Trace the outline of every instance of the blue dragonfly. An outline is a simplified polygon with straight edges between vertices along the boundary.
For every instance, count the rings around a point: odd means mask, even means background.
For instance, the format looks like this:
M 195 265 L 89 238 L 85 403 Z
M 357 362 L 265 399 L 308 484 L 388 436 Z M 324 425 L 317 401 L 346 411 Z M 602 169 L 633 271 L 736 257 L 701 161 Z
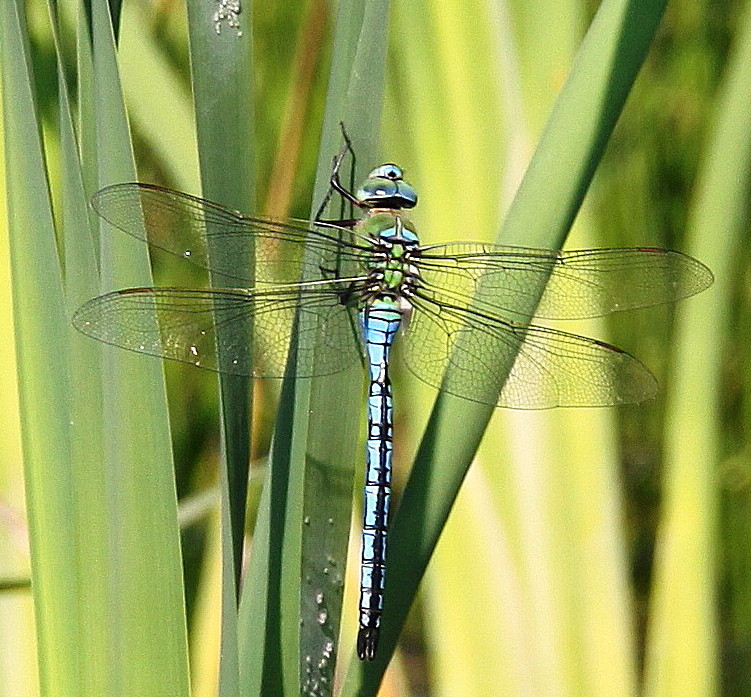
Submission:
M 389 365 L 390 348 L 398 335 L 408 369 L 426 383 L 460 398 L 503 407 L 603 406 L 639 402 L 656 394 L 656 380 L 635 357 L 608 343 L 528 322 L 529 315 L 542 319 L 586 318 L 670 302 L 696 294 L 712 284 L 712 272 L 697 260 L 680 252 L 648 247 L 560 251 L 467 242 L 422 245 L 406 212 L 417 204 L 417 194 L 397 164 L 376 166 L 355 192 L 341 184 L 339 172 L 348 142 L 334 161 L 330 189 L 320 211 L 335 192 L 362 212 L 359 220 L 285 220 L 251 216 L 181 192 L 143 183 L 116 184 L 98 191 L 91 204 L 100 216 L 120 230 L 223 276 L 238 287 L 216 288 L 139 287 L 119 290 L 91 299 L 75 312 L 72 323 L 85 334 L 126 349 L 180 361 L 223 373 L 261 377 L 283 377 L 291 343 L 295 352 L 295 373 L 301 377 L 333 374 L 359 361 L 368 368 L 367 430 L 357 649 L 360 659 L 372 660 L 376 653 L 382 616 L 393 443 L 393 409 Z M 231 261 L 249 249 L 248 272 L 239 277 Z

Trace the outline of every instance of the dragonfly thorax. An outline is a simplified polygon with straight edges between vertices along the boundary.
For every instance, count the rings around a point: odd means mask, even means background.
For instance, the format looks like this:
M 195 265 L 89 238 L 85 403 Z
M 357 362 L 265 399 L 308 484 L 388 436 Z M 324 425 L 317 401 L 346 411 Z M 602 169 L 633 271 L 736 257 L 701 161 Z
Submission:
M 369 174 L 366 180 L 357 190 L 355 197 L 363 207 L 368 208 L 397 210 L 413 208 L 417 202 L 417 194 L 414 188 L 403 177 L 403 170 L 395 164 L 387 163 L 373 169 Z
M 377 300 L 389 299 L 394 301 L 401 311 L 407 311 L 410 301 L 421 281 L 416 258 L 419 250 L 419 242 L 412 225 L 397 212 L 393 211 L 372 210 L 359 224 L 359 232 L 368 236 L 372 244 L 370 263 L 364 296 L 368 303 Z

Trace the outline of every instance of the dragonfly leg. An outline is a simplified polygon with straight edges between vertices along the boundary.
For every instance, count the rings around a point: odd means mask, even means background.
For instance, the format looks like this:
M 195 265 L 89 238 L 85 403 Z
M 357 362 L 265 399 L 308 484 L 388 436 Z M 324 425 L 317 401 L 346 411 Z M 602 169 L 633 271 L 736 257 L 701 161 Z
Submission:
M 354 195 L 345 187 L 340 182 L 338 169 L 335 169 L 332 173 L 330 180 L 330 192 L 336 191 L 344 199 L 354 206 L 362 209 L 362 205 Z
M 338 224 L 341 221 L 327 221 L 323 220 L 322 216 L 334 193 L 339 193 L 346 202 L 359 208 L 361 207 L 359 203 L 350 190 L 343 186 L 340 181 L 339 175 L 342 165 L 348 152 L 352 158 L 351 174 L 349 178 L 354 179 L 355 160 L 356 158 L 351 142 L 343 122 L 340 122 L 344 143 L 336 156 L 332 159 L 332 168 L 329 182 L 330 186 L 321 204 L 318 209 L 314 220 L 317 222 L 330 222 Z M 340 217 L 345 223 L 343 208 Z M 358 220 L 351 218 L 354 222 L 350 227 Z
M 361 220 L 360 218 L 342 219 L 325 219 L 317 218 L 314 222 L 324 224 L 333 225 L 350 229 L 354 228 Z

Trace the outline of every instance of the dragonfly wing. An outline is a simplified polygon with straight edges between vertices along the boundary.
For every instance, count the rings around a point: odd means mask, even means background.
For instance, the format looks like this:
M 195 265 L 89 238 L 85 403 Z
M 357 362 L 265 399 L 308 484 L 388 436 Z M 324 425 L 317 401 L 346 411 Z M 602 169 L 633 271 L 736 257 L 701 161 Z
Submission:
M 294 325 L 298 323 L 295 334 L 299 347 L 296 374 L 301 377 L 330 374 L 340 371 L 361 357 L 361 343 L 356 317 L 350 309 L 341 303 L 338 291 L 332 289 L 276 290 L 247 291 L 240 289 L 209 290 L 176 288 L 132 288 L 114 292 L 92 299 L 77 310 L 73 317 L 73 325 L 84 333 L 107 343 L 138 352 L 185 362 L 213 371 L 260 377 L 282 377 L 284 373 Z
M 190 261 L 198 266 L 253 285 L 264 284 L 282 285 L 303 279 L 322 278 L 324 274 L 345 276 L 356 275 L 367 262 L 368 250 L 362 239 L 351 230 L 328 223 L 314 223 L 293 219 L 281 220 L 248 216 L 203 199 L 159 186 L 139 183 L 126 183 L 105 187 L 92 197 L 92 206 L 103 219 L 131 236 Z M 237 274 L 238 259 L 245 259 L 247 271 Z
M 405 359 L 410 370 L 424 382 L 459 397 L 481 403 L 508 407 L 534 409 L 561 406 L 604 406 L 643 401 L 656 394 L 656 380 L 636 358 L 614 346 L 591 339 L 538 326 L 526 326 L 480 313 L 445 306 L 439 307 L 418 297 L 405 338 Z
M 711 271 L 697 260 L 679 252 L 655 248 L 620 248 L 562 251 L 467 243 L 451 243 L 426 247 L 420 255 L 419 266 L 427 295 L 436 302 L 457 305 L 475 304 L 480 311 L 509 320 L 524 320 L 531 315 L 549 319 L 568 319 L 598 317 L 613 312 L 663 304 L 693 295 L 707 288 L 713 281 Z

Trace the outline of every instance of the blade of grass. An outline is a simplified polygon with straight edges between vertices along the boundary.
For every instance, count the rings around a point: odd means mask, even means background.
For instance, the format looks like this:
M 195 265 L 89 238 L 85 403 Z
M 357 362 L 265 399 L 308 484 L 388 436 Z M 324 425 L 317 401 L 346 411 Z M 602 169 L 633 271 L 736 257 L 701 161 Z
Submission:
M 329 694 L 332 687 L 342 595 L 342 582 L 350 517 L 355 438 L 360 429 L 359 389 L 352 389 L 362 374 L 355 370 L 331 377 L 284 383 L 271 455 L 270 477 L 254 544 L 269 545 L 275 575 L 266 588 L 267 611 L 274 613 L 273 602 L 281 602 L 281 617 L 266 624 L 267 651 L 266 664 L 248 676 L 248 690 L 267 690 L 262 694 L 278 694 L 274 688 L 296 694 L 302 685 Z M 313 210 L 328 188 L 331 160 L 341 144 L 340 120 L 345 123 L 355 142 L 360 172 L 374 155 L 381 104 L 384 67 L 386 2 L 341 3 L 334 30 L 334 46 Z M 243 645 L 243 653 L 253 660 L 251 639 Z M 248 592 L 247 603 L 259 601 L 258 594 Z M 250 617 L 241 620 L 243 628 L 252 626 Z
M 534 413 L 496 409 L 495 427 L 488 430 L 428 568 L 422 604 L 427 622 L 431 671 L 437 695 L 489 694 L 501 683 L 508 694 L 635 695 L 635 666 L 627 575 L 618 504 L 618 465 L 614 446 L 612 410 L 567 409 Z M 500 138 L 493 137 L 480 156 L 453 141 L 445 128 L 471 133 L 492 132 L 500 120 L 489 108 L 475 109 L 465 105 L 479 92 L 487 105 L 490 93 L 501 92 L 505 145 L 504 188 L 517 187 L 528 147 L 549 111 L 561 78 L 568 70 L 583 27 L 581 2 L 561 3 L 545 8 L 545 19 L 534 13 L 543 10 L 523 3 L 495 4 L 502 17 L 484 20 L 481 9 L 470 8 L 458 17 L 445 10 L 435 15 L 452 28 L 425 32 L 442 38 L 434 51 L 452 66 L 452 81 L 467 86 L 464 90 L 445 90 L 443 72 L 404 70 L 428 94 L 437 95 L 446 117 L 420 102 L 410 109 L 404 94 L 399 103 L 417 123 L 430 124 L 448 143 L 442 148 L 411 152 L 411 157 L 431 157 L 430 172 L 462 171 L 461 183 L 437 198 L 427 190 L 418 211 L 442 229 L 420 224 L 427 242 L 440 232 L 447 238 L 481 236 L 489 226 L 483 222 L 497 196 L 493 186 L 501 163 Z M 603 338 L 602 327 L 567 325 L 567 329 Z M 475 86 L 484 75 L 491 80 L 483 93 Z M 498 45 L 495 51 L 481 28 L 486 26 Z M 467 593 L 467 565 L 472 567 L 472 593 Z M 413 29 L 406 53 L 420 43 Z M 598 244 L 580 237 L 573 247 Z M 422 132 L 423 150 L 435 141 Z
M 73 379 L 78 388 L 71 395 L 71 437 L 73 462 L 72 481 L 75 493 L 71 503 L 71 512 L 76 521 L 77 529 L 72 545 L 76 551 L 75 558 L 82 577 L 106 579 L 109 569 L 106 552 L 109 541 L 107 526 L 100 523 L 109 519 L 110 511 L 102 492 L 106 490 L 104 443 L 105 422 L 102 408 L 101 357 L 100 346 L 76 332 L 71 332 L 70 349 Z M 51 24 L 57 52 L 60 146 L 61 155 L 60 170 L 61 195 L 60 200 L 65 269 L 65 297 L 68 316 L 81 304 L 99 293 L 98 265 L 89 222 L 87 201 L 72 120 L 72 112 L 63 72 L 56 28 Z M 97 685 L 106 684 L 111 675 L 108 656 L 111 649 L 108 632 L 108 596 L 106 583 L 86 583 L 81 588 L 80 606 L 85 609 L 86 631 L 82 631 L 77 643 L 86 669 L 82 672 L 83 692 L 96 694 Z
M 628 617 L 614 606 L 604 622 L 596 613 L 625 590 L 626 579 L 619 556 L 618 528 L 612 525 L 615 501 L 608 461 L 615 466 L 612 447 L 597 449 L 599 426 L 612 420 L 609 412 L 576 409 L 535 413 L 495 410 L 496 428 L 489 430 L 432 558 L 422 603 L 428 630 L 431 673 L 437 695 L 491 694 L 500 683 L 508 694 L 566 692 L 588 695 L 604 665 L 608 666 L 605 694 L 630 694 L 628 642 Z M 568 69 L 582 26 L 579 3 L 558 3 L 543 20 L 525 3 L 495 4 L 500 17 L 489 16 L 485 2 L 458 7 L 440 3 L 428 21 L 409 14 L 408 4 L 400 3 L 399 26 L 409 28 L 410 42 L 396 45 L 400 58 L 400 77 L 415 85 L 415 96 L 408 88 L 395 95 L 402 113 L 395 127 L 402 130 L 409 120 L 421 138 L 405 157 L 415 159 L 431 173 L 426 179 L 418 214 L 424 242 L 481 236 L 491 228 L 502 162 L 504 187 L 517 187 L 528 148 L 550 109 L 560 78 Z M 597 655 L 611 647 L 614 652 L 603 665 L 581 660 L 581 655 Z M 419 55 L 427 43 L 436 63 L 452 66 L 444 73 Z M 576 495 L 581 491 L 586 500 L 604 501 L 603 505 L 583 505 Z M 467 594 L 467 564 L 472 566 L 472 592 Z M 585 608 L 578 587 L 588 587 Z M 442 172 L 458 172 L 462 178 L 442 177 Z M 411 408 L 407 420 L 419 423 Z M 590 434 L 585 444 L 579 436 L 582 432 Z M 571 444 L 560 448 L 561 437 Z M 589 553 L 599 551 L 596 563 Z M 503 134 L 494 134 L 502 122 Z
M 102 375 L 103 457 L 87 483 L 103 497 L 107 512 L 92 540 L 106 560 L 106 595 L 97 606 L 101 614 L 91 619 L 106 630 L 106 680 L 109 694 L 186 695 L 188 688 L 186 623 L 176 496 L 162 363 L 107 346 L 99 347 Z M 96 120 L 86 131 L 96 139 L 87 152 L 96 152 L 98 186 L 135 179 L 132 151 L 115 56 L 114 38 L 106 6 L 100 3 L 91 6 L 91 67 L 82 73 L 92 76 L 93 84 L 80 86 L 80 95 L 92 102 L 80 110 Z M 136 284 L 151 284 L 146 248 L 135 240 L 104 226 L 100 238 L 101 289 L 108 290 Z M 86 249 L 86 241 L 77 243 L 79 249 Z M 79 230 L 69 230 L 69 234 L 85 234 Z M 79 365 L 79 370 L 89 370 L 89 366 Z M 85 30 L 80 41 L 88 41 Z M 83 428 L 78 437 L 87 438 Z
M 308 458 L 304 497 L 304 510 L 311 520 L 303 539 L 303 587 L 302 608 L 304 623 L 301 650 L 301 669 L 311 685 L 323 680 L 333 681 L 333 665 L 341 651 L 337 643 L 343 597 L 344 561 L 350 529 L 352 490 L 352 473 L 356 462 L 364 463 L 364 447 L 356 441 L 362 419 L 362 368 L 358 366 L 345 373 L 314 381 L 312 390 Z M 327 189 L 331 170 L 331 157 L 341 143 L 339 121 L 346 126 L 356 154 L 354 176 L 359 182 L 376 163 L 385 80 L 389 3 L 383 0 L 340 6 L 336 19 L 335 38 L 314 204 Z M 358 557 L 351 562 L 360 565 Z
M 387 142 L 392 143 L 407 132 L 413 139 L 396 161 L 405 163 L 413 183 L 419 183 L 420 202 L 414 214 L 423 244 L 456 239 L 470 239 L 492 234 L 500 217 L 497 204 L 504 153 L 508 152 L 511 124 L 521 130 L 521 111 L 501 102 L 500 85 L 505 96 L 519 76 L 505 74 L 499 79 L 495 42 L 506 52 L 513 52 L 513 27 L 493 22 L 490 5 L 481 0 L 459 5 L 448 2 L 400 2 L 395 7 L 391 90 L 394 114 Z M 501 683 L 508 694 L 514 694 L 515 686 L 525 673 L 523 659 L 527 657 L 523 616 L 510 601 L 521 580 L 513 564 L 493 569 L 511 554 L 509 534 L 487 515 L 491 509 L 487 493 L 482 493 L 483 474 L 475 470 L 473 484 L 467 483 L 462 511 L 454 509 L 450 535 L 448 525 L 441 538 L 439 567 L 434 556 L 430 582 L 423 587 L 420 606 L 429 643 L 425 650 L 435 694 L 490 694 Z M 402 446 L 405 461 L 416 446 L 420 425 L 424 425 L 436 393 L 407 375 L 403 387 L 412 387 L 411 395 L 396 389 L 397 420 L 404 424 L 397 434 L 403 441 L 409 428 L 409 447 Z M 467 560 L 472 560 L 472 593 L 467 593 Z M 493 594 L 500 584 L 505 584 L 500 600 Z M 404 650 L 412 641 L 411 635 L 402 638 Z M 499 533 L 494 545 L 486 545 L 493 533 Z M 386 609 L 383 623 L 393 621 Z M 407 464 L 397 464 L 397 474 Z M 409 397 L 409 406 L 399 406 Z M 408 33 L 409 41 L 398 40 Z
M 69 428 L 70 377 L 67 348 L 68 332 L 51 209 L 30 58 L 22 8 L 14 0 L 0 6 L 0 65 L 2 69 L 3 114 L 5 143 L 5 159 L 15 331 L 24 461 L 37 631 L 41 690 L 65 696 L 81 694 L 80 654 L 73 652 L 61 659 L 58 646 L 74 646 L 80 631 L 80 613 L 62 611 L 81 590 L 74 566 L 70 564 L 67 543 L 76 531 L 67 511 L 70 489 L 71 458 Z
M 3 561 L 0 576 L 6 585 L 13 584 L 16 578 L 21 582 L 21 592 L 11 592 L 0 598 L 0 624 L 2 631 L 0 642 L 5 648 L 0 655 L 0 684 L 6 685 L 10 694 L 34 696 L 38 694 L 38 680 L 36 654 L 34 643 L 34 623 L 28 554 L 27 528 L 24 514 L 22 438 L 14 336 L 8 223 L 5 193 L 6 189 L 3 118 L 0 118 L 0 193 L 0 260 L 0 330 L 7 339 L 0 347 L 0 361 L 6 368 L 0 375 L 0 482 L 0 489 L 7 522 L 0 537 L 0 557 Z M 2 97 L 2 82 L 0 79 L 0 114 L 3 114 Z
M 169 167 L 169 173 L 178 189 L 186 191 L 197 191 L 199 186 L 198 175 L 198 155 L 195 142 L 195 125 L 190 93 L 169 61 L 163 47 L 159 46 L 154 35 L 157 31 L 148 23 L 152 18 L 146 7 L 130 4 L 124 7 L 122 36 L 120 43 L 119 60 L 124 89 L 134 130 L 144 135 L 160 160 Z
M 188 1 L 188 19 L 192 78 L 202 189 L 204 197 L 238 210 L 254 211 L 253 91 L 252 34 L 250 6 L 242 6 L 239 16 L 217 22 L 212 10 L 219 11 L 218 6 L 197 0 Z M 244 377 L 219 375 L 222 440 L 221 483 L 222 545 L 222 619 L 220 681 L 220 693 L 225 697 L 238 694 L 239 671 L 236 609 L 239 598 L 239 584 L 244 536 L 248 473 L 250 457 L 250 416 L 252 412 L 250 380 Z M 232 260 L 240 277 L 248 272 L 244 266 L 252 261 L 252 249 Z M 211 283 L 218 287 L 235 285 L 212 272 Z M 209 252 L 221 258 L 222 250 L 214 245 Z
M 300 611 L 303 619 L 300 668 L 304 686 L 332 684 L 335 664 L 341 651 L 338 645 L 343 597 L 344 571 L 351 519 L 353 471 L 361 471 L 354 463 L 364 462 L 364 448 L 358 441 L 362 419 L 362 369 L 359 365 L 346 372 L 313 381 L 309 405 L 309 428 L 303 500 L 303 513 L 311 519 L 303 534 Z M 313 206 L 314 211 L 329 185 L 332 157 L 341 145 L 341 121 L 352 140 L 356 156 L 354 176 L 359 182 L 374 165 L 379 136 L 385 77 L 389 5 L 387 0 L 342 4 L 336 16 L 333 52 Z M 306 403 L 301 400 L 296 418 L 303 415 Z
M 715 695 L 719 689 L 717 617 L 717 550 L 714 544 L 717 522 L 717 465 L 723 454 L 721 439 L 722 363 L 731 326 L 733 296 L 730 284 L 747 230 L 747 202 L 750 183 L 751 116 L 747 107 L 751 86 L 751 8 L 747 5 L 717 103 L 712 135 L 700 174 L 696 199 L 689 220 L 690 252 L 708 264 L 715 274 L 715 286 L 685 306 L 677 315 L 676 357 L 671 372 L 670 412 L 667 421 L 665 499 L 664 510 L 658 533 L 645 671 L 645 694 L 651 697 L 658 695 Z
M 324 46 L 329 23 L 329 8 L 325 0 L 305 0 L 305 14 L 291 66 L 292 73 L 290 94 L 285 101 L 276 154 L 270 172 L 263 214 L 272 217 L 289 215 L 294 195 L 294 188 L 304 147 L 306 116 L 312 112 L 312 102 L 317 95 L 315 88 L 323 73 L 321 69 L 324 58 Z

